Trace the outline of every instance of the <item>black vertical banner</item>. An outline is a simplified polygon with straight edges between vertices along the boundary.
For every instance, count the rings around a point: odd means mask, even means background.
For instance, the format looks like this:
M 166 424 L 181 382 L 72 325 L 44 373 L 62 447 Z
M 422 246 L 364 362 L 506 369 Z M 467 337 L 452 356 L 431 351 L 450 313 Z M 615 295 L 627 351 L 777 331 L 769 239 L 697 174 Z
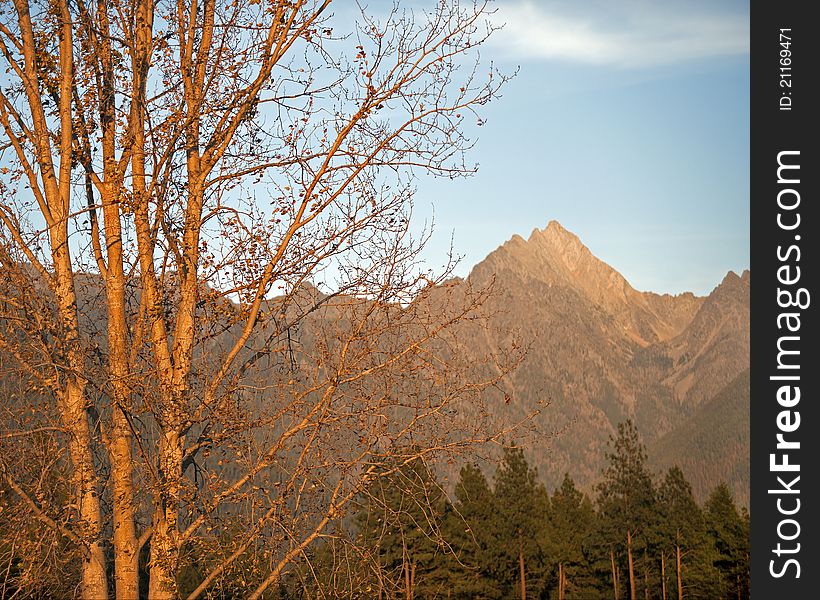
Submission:
M 751 585 L 753 599 L 820 599 L 817 580 L 820 575 L 820 537 L 815 516 L 820 507 L 820 474 L 817 469 L 820 452 L 820 425 L 818 385 L 820 366 L 816 349 L 820 341 L 815 304 L 820 303 L 820 290 L 816 289 L 820 268 L 815 239 L 820 233 L 820 211 L 815 210 L 820 170 L 817 157 L 818 139 L 815 114 L 819 106 L 817 91 L 817 33 L 808 9 L 809 3 L 762 0 L 751 3 L 751 263 L 754 280 L 751 287 L 752 349 L 751 436 L 751 500 L 752 562 Z

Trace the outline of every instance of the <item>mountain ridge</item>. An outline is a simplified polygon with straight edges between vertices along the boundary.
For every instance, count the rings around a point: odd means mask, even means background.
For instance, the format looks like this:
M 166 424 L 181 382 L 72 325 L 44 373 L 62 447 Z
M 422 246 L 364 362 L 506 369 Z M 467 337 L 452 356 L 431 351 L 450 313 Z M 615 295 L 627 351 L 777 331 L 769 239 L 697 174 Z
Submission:
M 567 471 L 585 491 L 592 491 L 604 464 L 608 438 L 625 419 L 634 420 L 647 446 L 660 455 L 657 465 L 666 467 L 680 454 L 682 467 L 700 494 L 727 476 L 741 503 L 748 503 L 748 418 L 748 387 L 734 381 L 749 369 L 749 315 L 750 271 L 729 272 L 706 297 L 688 293 L 672 295 L 636 291 L 618 271 L 598 258 L 572 233 L 553 220 L 545 229 L 534 229 L 528 239 L 515 235 L 479 262 L 465 279 L 455 279 L 429 288 L 408 306 L 396 304 L 390 311 L 416 310 L 419 315 L 441 314 L 448 301 L 490 286 L 492 290 L 477 311 L 490 326 L 481 328 L 473 319 L 463 319 L 447 335 L 467 365 L 486 363 L 487 354 L 500 353 L 514 341 L 529 349 L 518 368 L 506 377 L 484 402 L 508 422 L 526 422 L 518 437 L 506 441 L 520 443 L 547 486 L 557 486 Z M 311 309 L 325 294 L 306 283 L 298 294 L 266 300 L 263 313 L 299 313 L 310 315 L 287 336 L 296 354 L 310 355 L 329 322 L 344 321 L 344 312 L 367 306 L 369 299 L 353 296 L 315 311 Z M 78 301 L 94 323 L 82 321 L 89 331 L 104 331 L 104 311 L 95 307 L 105 295 L 97 276 L 89 275 Z M 280 365 L 272 358 L 259 361 L 258 390 L 271 388 L 269 368 L 298 369 L 298 364 Z M 237 332 L 219 325 L 220 334 L 208 341 L 207 352 L 217 356 Z M 709 418 L 724 411 L 736 417 L 718 427 L 709 426 Z M 249 344 L 265 348 L 265 318 Z M 466 403 L 452 418 L 468 421 L 476 416 Z M 224 314 L 238 308 L 225 299 Z M 683 443 L 688 439 L 706 440 L 696 444 Z M 105 335 L 97 335 L 101 347 L 103 351 Z M 727 461 L 715 461 L 714 456 L 728 457 Z
M 608 437 L 623 419 L 634 420 L 648 445 L 672 434 L 749 367 L 749 309 L 750 271 L 729 272 L 706 297 L 689 292 L 673 295 L 638 291 L 614 268 L 596 257 L 576 235 L 552 220 L 544 229 L 534 229 L 527 240 L 516 234 L 474 266 L 466 280 L 478 285 L 492 281 L 498 290 L 485 308 L 487 314 L 494 314 L 500 331 L 525 331 L 533 346 L 518 371 L 510 376 L 510 387 L 516 394 L 510 410 L 523 414 L 538 401 L 540 392 L 548 394 L 551 406 L 538 417 L 537 428 L 543 432 L 565 431 L 564 435 L 551 437 L 549 442 L 530 438 L 531 458 L 549 484 L 556 484 L 565 470 L 574 474 L 582 487 L 591 488 L 600 473 Z M 749 492 L 743 493 L 749 460 L 733 469 L 723 469 L 722 473 L 739 473 L 729 484 L 740 491 L 739 500 L 746 503 Z M 748 423 L 737 423 L 738 432 L 728 439 L 748 439 Z M 689 470 L 698 458 L 687 457 Z M 701 482 L 709 478 L 703 473 L 697 473 Z
M 543 230 L 535 228 L 527 241 L 516 234 L 472 269 L 469 278 L 484 278 L 487 272 L 507 269 L 518 274 L 525 280 L 539 280 L 551 285 L 570 285 L 591 302 L 616 318 L 630 337 L 642 346 L 669 339 L 680 333 L 704 299 L 689 292 L 676 295 L 637 291 L 617 270 L 598 258 L 581 242 L 580 238 L 553 220 Z

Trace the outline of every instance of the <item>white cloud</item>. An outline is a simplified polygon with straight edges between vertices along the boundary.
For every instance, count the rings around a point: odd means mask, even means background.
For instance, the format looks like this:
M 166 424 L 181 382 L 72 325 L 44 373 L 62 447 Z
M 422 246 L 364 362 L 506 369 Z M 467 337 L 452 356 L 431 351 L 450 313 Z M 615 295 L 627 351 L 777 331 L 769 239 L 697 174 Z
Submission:
M 500 5 L 493 21 L 505 27 L 492 38 L 493 42 L 513 59 L 570 62 L 627 68 L 651 67 L 719 56 L 748 54 L 749 40 L 748 15 L 718 13 L 688 2 L 672 5 L 661 3 L 620 3 L 575 2 L 573 8 L 584 7 L 586 14 L 559 15 L 553 3 L 520 0 Z

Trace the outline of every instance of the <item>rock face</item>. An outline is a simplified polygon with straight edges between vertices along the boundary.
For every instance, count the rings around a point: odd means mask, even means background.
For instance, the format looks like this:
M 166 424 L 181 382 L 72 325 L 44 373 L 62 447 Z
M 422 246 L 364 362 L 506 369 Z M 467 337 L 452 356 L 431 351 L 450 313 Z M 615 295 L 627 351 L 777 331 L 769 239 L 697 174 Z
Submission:
M 475 267 L 467 279 L 475 286 L 494 280 L 495 292 L 483 309 L 493 316 L 498 331 L 515 331 L 532 345 L 522 367 L 511 377 L 512 401 L 504 409 L 525 415 L 530 408 L 546 401 L 551 405 L 534 420 L 537 432 L 524 442 L 531 450 L 530 458 L 549 485 L 557 483 L 567 470 L 585 487 L 594 484 L 603 463 L 608 436 L 622 419 L 634 419 L 648 445 L 664 456 L 658 467 L 674 464 L 674 452 L 665 452 L 661 441 L 667 439 L 690 454 L 678 458 L 700 496 L 727 476 L 740 502 L 748 501 L 748 411 L 732 411 L 731 435 L 710 442 L 710 452 L 724 443 L 726 456 L 735 456 L 738 464 L 713 472 L 698 462 L 698 448 L 681 443 L 691 426 L 703 429 L 707 420 L 697 412 L 719 395 L 733 406 L 748 406 L 748 386 L 732 384 L 749 366 L 749 271 L 739 276 L 732 272 L 705 298 L 688 293 L 673 296 L 637 291 L 616 270 L 594 256 L 575 235 L 553 220 L 544 230 L 535 229 L 527 240 L 516 235 Z M 464 339 L 467 347 L 488 341 Z M 738 445 L 746 444 L 746 452 L 736 452 Z M 695 439 L 701 430 L 688 432 Z M 708 411 L 719 419 L 719 411 Z
M 480 278 L 491 272 L 498 273 L 505 270 L 516 275 L 525 283 L 533 281 L 572 288 L 584 299 L 611 317 L 635 343 L 643 347 L 675 337 L 689 323 L 703 300 L 690 293 L 674 296 L 636 291 L 619 272 L 595 257 L 577 236 L 563 228 L 557 221 L 552 221 L 544 230 L 534 229 L 528 241 L 516 235 L 474 268 L 471 277 Z

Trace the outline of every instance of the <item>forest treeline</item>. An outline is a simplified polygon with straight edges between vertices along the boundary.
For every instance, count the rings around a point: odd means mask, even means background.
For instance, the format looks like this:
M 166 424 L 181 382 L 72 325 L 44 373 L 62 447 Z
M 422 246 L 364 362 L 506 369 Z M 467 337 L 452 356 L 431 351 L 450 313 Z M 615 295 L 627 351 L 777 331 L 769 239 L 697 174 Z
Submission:
M 647 468 L 647 453 L 632 422 L 622 423 L 610 441 L 608 463 L 592 498 L 578 489 L 569 473 L 551 494 L 539 481 L 537 472 L 528 465 L 521 447 L 507 447 L 491 481 L 477 465 L 465 465 L 450 496 L 433 471 L 420 460 L 382 465 L 391 475 L 381 478 L 359 500 L 355 512 L 307 556 L 301 566 L 284 579 L 278 592 L 282 598 L 495 599 L 517 598 L 582 599 L 614 598 L 620 600 L 702 598 L 711 599 L 740 599 L 749 598 L 749 515 L 745 508 L 738 508 L 726 484 L 716 486 L 703 506 L 698 504 L 682 471 L 675 466 L 656 479 Z

